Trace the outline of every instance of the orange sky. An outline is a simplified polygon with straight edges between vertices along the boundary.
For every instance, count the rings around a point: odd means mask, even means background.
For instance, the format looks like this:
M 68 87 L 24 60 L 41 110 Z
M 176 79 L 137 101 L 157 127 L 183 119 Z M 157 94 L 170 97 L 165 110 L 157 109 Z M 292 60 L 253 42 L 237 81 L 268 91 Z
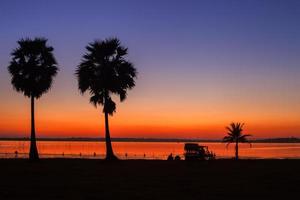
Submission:
M 184 98 L 177 98 L 177 101 L 173 101 L 168 102 L 167 97 L 159 100 L 152 99 L 150 95 L 141 96 L 135 91 L 131 91 L 128 98 L 124 103 L 118 102 L 117 113 L 110 120 L 111 133 L 112 137 L 141 137 L 184 138 L 198 138 L 219 139 L 223 137 L 225 133 L 225 126 L 234 121 L 238 121 L 245 122 L 245 133 L 253 134 L 255 138 L 299 136 L 300 125 L 299 114 L 299 108 L 290 106 L 281 102 L 281 108 L 277 106 L 276 102 L 255 103 L 243 101 L 239 103 L 233 104 L 225 98 L 218 100 L 218 98 L 212 99 L 199 98 L 199 102 L 195 100 L 190 100 L 187 106 L 178 102 L 184 102 Z M 37 101 L 36 106 L 36 123 L 37 135 L 40 137 L 104 137 L 104 117 L 101 112 L 101 108 L 94 108 L 88 101 L 88 96 L 82 96 L 74 89 L 74 94 L 63 94 L 63 88 L 54 89 Z M 14 136 L 27 137 L 30 132 L 30 108 L 29 99 L 17 93 L 10 88 L 7 88 L 7 96 L 1 97 L 0 135 L 5 137 Z M 247 104 L 251 103 L 252 107 Z

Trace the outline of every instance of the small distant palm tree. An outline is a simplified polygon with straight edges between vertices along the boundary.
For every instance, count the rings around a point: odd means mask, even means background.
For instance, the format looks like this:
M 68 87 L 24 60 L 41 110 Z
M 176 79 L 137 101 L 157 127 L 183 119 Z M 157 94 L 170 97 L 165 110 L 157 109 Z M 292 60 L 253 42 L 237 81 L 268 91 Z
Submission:
M 9 66 L 8 65 L 8 70 L 12 77 L 11 82 L 14 88 L 17 92 L 21 92 L 27 97 L 31 98 L 31 130 L 30 145 L 29 160 L 38 160 L 39 158 L 38 152 L 36 144 L 35 124 L 34 113 L 34 100 L 39 98 L 50 89 L 53 81 L 53 77 L 57 74 L 58 69 L 57 67 L 57 63 L 52 52 L 53 50 L 52 46 L 47 46 L 47 39 L 41 38 L 37 38 L 33 39 L 22 39 L 18 41 L 19 47 L 12 51 L 11 55 L 12 59 Z
M 120 41 L 116 38 L 113 38 L 104 40 L 96 41 L 89 44 L 86 48 L 87 52 L 84 56 L 75 73 L 77 77 L 79 89 L 81 93 L 89 92 L 91 96 L 90 101 L 94 106 L 103 105 L 103 110 L 105 117 L 105 128 L 106 150 L 106 160 L 113 160 L 117 159 L 113 152 L 110 135 L 108 115 L 112 115 L 116 110 L 116 104 L 112 99 L 112 95 L 116 95 L 120 97 L 120 101 L 124 101 L 127 96 L 127 90 L 131 89 L 135 86 L 136 70 L 132 64 L 125 57 L 127 54 L 127 48 L 121 46 Z
M 228 135 L 223 138 L 223 142 L 226 142 L 227 144 L 226 146 L 227 148 L 230 143 L 235 143 L 235 159 L 238 160 L 239 158 L 238 149 L 238 145 L 239 143 L 243 143 L 248 142 L 250 145 L 251 147 L 251 143 L 249 142 L 247 137 L 252 136 L 248 134 L 243 135 L 243 128 L 244 124 L 238 123 L 231 123 L 230 126 L 226 127 L 226 128 L 228 131 Z

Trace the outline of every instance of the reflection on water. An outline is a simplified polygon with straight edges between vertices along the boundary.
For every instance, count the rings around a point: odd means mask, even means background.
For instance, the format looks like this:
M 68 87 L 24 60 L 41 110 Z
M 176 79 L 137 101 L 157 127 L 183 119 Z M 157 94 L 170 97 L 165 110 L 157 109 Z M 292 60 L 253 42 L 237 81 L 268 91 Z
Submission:
M 169 154 L 173 152 L 173 155 L 180 155 L 183 159 L 183 151 L 184 143 L 166 142 L 113 142 L 114 151 L 119 158 L 126 159 L 166 159 Z M 41 157 L 60 157 L 71 158 L 75 157 L 82 158 L 104 158 L 105 150 L 105 143 L 101 142 L 55 141 L 38 141 L 38 147 Z M 248 144 L 241 144 L 240 146 L 239 153 L 241 158 L 300 158 L 300 143 L 254 143 L 251 149 Z M 0 158 L 6 158 L 19 157 L 24 158 L 28 157 L 29 141 L 0 141 Z M 201 143 L 201 145 L 206 145 L 208 148 L 216 153 L 217 158 L 228 158 L 233 157 L 234 153 L 233 145 L 226 149 L 225 143 Z

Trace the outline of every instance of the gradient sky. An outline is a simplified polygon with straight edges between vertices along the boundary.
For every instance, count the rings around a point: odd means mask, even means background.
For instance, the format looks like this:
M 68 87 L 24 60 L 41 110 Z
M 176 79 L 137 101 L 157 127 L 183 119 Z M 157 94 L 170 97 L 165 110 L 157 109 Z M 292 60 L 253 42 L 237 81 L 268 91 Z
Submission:
M 225 126 L 234 121 L 245 122 L 245 132 L 252 134 L 257 138 L 272 137 L 300 136 L 300 1 L 252 0 L 162 1 L 111 1 L 34 1 L 0 0 L 0 137 L 15 136 L 28 137 L 30 129 L 30 100 L 12 89 L 7 68 L 10 58 L 10 52 L 17 47 L 16 41 L 20 38 L 42 36 L 49 39 L 49 44 L 55 48 L 54 52 L 60 68 L 51 91 L 36 102 L 36 120 L 37 136 L 44 137 L 104 137 L 104 118 L 100 108 L 96 109 L 89 102 L 88 95 L 83 96 L 79 93 L 74 73 L 88 42 L 113 36 L 119 37 L 122 43 L 129 48 L 129 58 L 135 65 L 139 72 L 136 87 L 130 92 L 127 101 L 117 104 L 117 112 L 110 120 L 112 137 L 141 137 L 222 138 L 225 133 Z

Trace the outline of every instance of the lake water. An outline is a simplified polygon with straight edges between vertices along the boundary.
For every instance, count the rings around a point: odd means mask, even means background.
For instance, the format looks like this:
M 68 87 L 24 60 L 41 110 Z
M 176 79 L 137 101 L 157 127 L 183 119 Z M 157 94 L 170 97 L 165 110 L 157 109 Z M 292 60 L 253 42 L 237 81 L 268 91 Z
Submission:
M 61 158 L 104 158 L 105 154 L 105 142 L 67 141 L 38 141 L 38 149 L 41 157 L 44 158 L 54 157 Z M 169 154 L 173 152 L 173 155 L 179 155 L 183 158 L 184 143 L 170 142 L 113 142 L 114 153 L 120 158 L 125 159 L 166 159 Z M 300 158 L 300 143 L 254 143 L 251 149 L 248 144 L 240 144 L 239 153 L 241 158 L 253 158 L 257 159 L 270 158 L 289 158 L 291 159 Z M 12 158 L 16 157 L 23 158 L 28 158 L 29 141 L 0 141 L 0 158 Z M 234 144 L 227 149 L 225 143 L 198 143 L 206 146 L 215 153 L 217 158 L 230 158 L 234 156 Z

